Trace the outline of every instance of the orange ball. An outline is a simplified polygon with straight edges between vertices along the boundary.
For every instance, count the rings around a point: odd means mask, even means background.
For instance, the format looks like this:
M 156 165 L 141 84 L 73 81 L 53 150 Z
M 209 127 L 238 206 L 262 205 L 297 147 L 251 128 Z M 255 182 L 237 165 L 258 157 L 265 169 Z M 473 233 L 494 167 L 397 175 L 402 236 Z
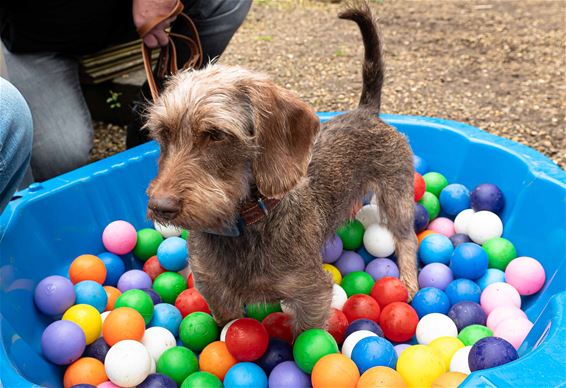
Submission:
M 432 384 L 431 388 L 456 388 L 467 378 L 466 374 L 459 372 L 447 372 L 437 378 Z
M 402 377 L 398 372 L 391 368 L 382 366 L 377 366 L 369 369 L 362 375 L 358 383 L 357 388 L 401 388 L 406 387 L 406 384 Z
M 437 234 L 437 232 L 430 230 L 427 229 L 417 234 L 418 243 L 419 247 L 423 239 L 430 235 L 435 234 Z
M 105 286 L 103 287 L 107 295 L 108 299 L 107 304 L 105 308 L 105 311 L 110 311 L 114 309 L 114 305 L 116 301 L 121 294 L 120 290 L 114 287 L 110 286 Z
M 96 256 L 88 254 L 85 254 L 77 257 L 72 263 L 69 270 L 69 276 L 73 284 L 76 284 L 82 281 L 91 280 L 103 285 L 106 278 L 107 272 L 103 261 Z
M 138 311 L 128 307 L 120 307 L 110 312 L 106 318 L 102 326 L 102 330 L 103 338 L 109 346 L 112 346 L 118 342 L 124 340 L 131 340 L 140 341 L 144 335 L 145 329 L 145 324 L 144 319 Z
M 103 363 L 94 358 L 89 357 L 85 357 L 79 359 L 70 365 L 69 365 L 64 374 L 64 388 L 69 388 L 78 384 L 88 384 L 96 386 L 108 380 Z
M 340 387 L 343 388 L 355 388 L 360 378 L 360 374 L 356 365 L 351 359 L 342 354 L 337 353 L 335 354 L 329 354 L 321 358 L 315 365 L 312 371 L 311 377 L 311 381 L 314 388 Z
M 226 374 L 229 369 L 239 361 L 229 353 L 225 342 L 219 341 L 215 341 L 206 346 L 200 354 L 199 361 L 200 370 L 211 373 L 223 381 Z

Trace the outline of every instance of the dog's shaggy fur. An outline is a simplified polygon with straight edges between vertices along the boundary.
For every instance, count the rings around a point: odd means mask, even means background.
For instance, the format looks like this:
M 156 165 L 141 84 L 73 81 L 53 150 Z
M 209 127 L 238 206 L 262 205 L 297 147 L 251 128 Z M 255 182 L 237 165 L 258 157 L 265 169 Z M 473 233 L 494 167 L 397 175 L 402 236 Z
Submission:
M 243 316 L 245 303 L 282 300 L 292 313 L 295 333 L 314 327 L 323 327 L 329 315 L 332 295 L 331 275 L 322 270 L 321 249 L 324 242 L 350 216 L 352 208 L 369 190 L 374 192 L 382 215 L 396 240 L 396 251 L 402 279 L 412 294 L 417 290 L 416 267 L 416 239 L 413 227 L 414 210 L 412 153 L 404 136 L 378 118 L 383 77 L 380 43 L 374 19 L 367 4 L 359 2 L 340 14 L 340 18 L 353 20 L 359 25 L 364 43 L 363 89 L 358 109 L 335 118 L 324 124 L 319 133 L 319 120 L 311 108 L 288 91 L 279 87 L 264 76 L 241 68 L 212 65 L 202 70 L 181 72 L 172 78 L 164 92 L 149 110 L 147 126 L 161 147 L 158 175 L 147 190 L 150 197 L 148 214 L 152 219 L 190 229 L 190 261 L 196 286 L 208 303 L 219 324 Z M 242 205 L 251 199 L 253 186 L 264 196 L 280 198 L 279 204 L 258 223 L 247 226 L 239 237 L 227 237 L 204 231 L 235 225 Z

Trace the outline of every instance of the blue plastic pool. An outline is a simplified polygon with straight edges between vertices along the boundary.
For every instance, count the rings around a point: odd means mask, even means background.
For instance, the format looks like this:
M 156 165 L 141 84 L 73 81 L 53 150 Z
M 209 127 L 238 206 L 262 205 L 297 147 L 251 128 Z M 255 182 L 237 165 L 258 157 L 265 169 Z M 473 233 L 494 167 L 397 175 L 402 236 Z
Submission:
M 36 385 L 54 387 L 61 385 L 63 369 L 49 363 L 41 356 L 40 339 L 43 330 L 51 320 L 36 312 L 32 297 L 35 284 L 43 277 L 54 274 L 65 274 L 72 259 L 83 253 L 97 253 L 103 251 L 100 235 L 105 225 L 116 219 L 129 220 L 137 229 L 150 225 L 145 218 L 146 197 L 145 190 L 150 179 L 156 174 L 158 149 L 155 143 L 149 143 L 40 184 L 34 184 L 19 194 L 0 217 L 0 387 L 27 387 Z M 502 215 L 505 225 L 504 236 L 514 242 L 520 255 L 532 256 L 542 262 L 546 270 L 547 282 L 541 293 L 523 300 L 529 318 L 535 322 L 535 326 L 519 350 L 521 359 L 504 366 L 471 374 L 466 381 L 467 386 L 497 387 L 558 386 L 566 382 L 566 310 L 566 173 L 541 154 L 525 146 L 486 133 L 473 127 L 447 120 L 383 114 L 384 119 L 407 135 L 415 153 L 426 159 L 430 169 L 441 172 L 452 182 L 462 183 L 471 188 L 480 183 L 488 182 L 498 184 L 506 195 L 506 206 Z M 137 265 L 130 255 L 124 258 L 132 266 Z M 336 113 L 319 114 L 325 121 Z

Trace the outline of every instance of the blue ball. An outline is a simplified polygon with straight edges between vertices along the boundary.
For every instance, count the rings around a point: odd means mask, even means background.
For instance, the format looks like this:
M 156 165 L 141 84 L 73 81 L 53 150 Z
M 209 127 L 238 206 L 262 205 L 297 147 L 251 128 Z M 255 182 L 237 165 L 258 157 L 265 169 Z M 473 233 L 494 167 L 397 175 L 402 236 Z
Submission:
M 487 317 L 482 307 L 477 303 L 472 302 L 468 301 L 464 301 L 456 304 L 451 307 L 447 315 L 454 321 L 458 330 L 459 331 L 468 326 L 476 324 L 485 326 Z
M 424 206 L 419 203 L 415 203 L 414 227 L 416 233 L 420 233 L 421 231 L 425 230 L 429 222 L 429 215 L 428 211 L 424 208 Z
M 96 308 L 100 313 L 104 312 L 108 301 L 108 297 L 102 285 L 94 281 L 88 280 L 77 283 L 74 287 L 76 297 L 75 304 L 87 304 L 92 306 Z
M 169 271 L 180 271 L 186 267 L 188 263 L 189 257 L 187 242 L 183 239 L 179 237 L 169 237 L 160 244 L 157 251 L 157 257 L 160 264 L 163 268 Z
M 413 160 L 414 168 L 416 172 L 422 175 L 426 174 L 429 170 L 428 171 L 428 166 L 425 160 L 417 155 L 413 155 Z
M 343 339 L 347 337 L 354 332 L 362 330 L 367 330 L 372 332 L 376 334 L 381 337 L 384 337 L 384 334 L 380 326 L 375 322 L 369 319 L 364 318 L 360 318 L 353 321 L 349 324 L 344 333 Z
M 451 306 L 450 301 L 445 292 L 437 288 L 431 287 L 426 287 L 418 291 L 415 295 L 411 304 L 420 318 L 431 313 L 436 313 L 447 314 Z
M 168 330 L 177 338 L 179 327 L 183 318 L 179 310 L 174 306 L 170 304 L 164 303 L 160 303 L 154 306 L 154 311 L 153 316 L 148 326 L 153 327 L 157 326 L 159 327 L 163 327 Z
M 293 352 L 290 344 L 286 341 L 279 339 L 275 338 L 271 338 L 267 349 L 263 356 L 258 360 L 257 359 L 257 364 L 269 375 L 274 368 L 279 364 L 286 361 L 293 361 Z
M 148 288 L 144 289 L 141 289 L 150 296 L 154 305 L 156 305 L 162 303 L 161 297 L 153 289 Z
M 103 285 L 107 285 L 116 287 L 119 278 L 125 271 L 125 265 L 121 257 L 112 253 L 108 252 L 104 252 L 97 255 L 103 262 L 106 268 L 107 272 L 106 278 Z
M 82 357 L 89 357 L 97 359 L 103 363 L 108 352 L 110 348 L 102 336 L 89 345 L 87 345 Z
M 471 239 L 465 234 L 461 233 L 457 233 L 449 237 L 454 247 L 455 248 L 461 244 L 468 242 L 471 242 Z
M 418 252 L 418 254 L 421 260 L 425 265 L 436 262 L 448 265 L 454 250 L 453 246 L 449 238 L 441 234 L 432 234 L 424 238 L 421 243 Z
M 476 211 L 486 210 L 498 214 L 502 211 L 505 204 L 505 200 L 502 192 L 495 184 L 480 184 L 472 191 L 470 197 L 471 207 Z
M 450 264 L 452 270 L 455 278 L 478 279 L 484 275 L 488 268 L 488 255 L 482 247 L 474 243 L 462 243 L 453 252 Z
M 355 252 L 359 255 L 364 259 L 364 262 L 366 266 L 372 261 L 376 258 L 368 252 L 363 245 Z
M 468 279 L 456 279 L 451 282 L 444 290 L 448 297 L 452 305 L 464 301 L 468 301 L 476 303 L 480 303 L 481 290 L 479 286 L 473 281 Z
M 514 347 L 510 343 L 503 339 L 498 337 L 487 337 L 481 339 L 472 346 L 468 358 L 470 370 L 473 372 L 479 370 L 497 367 L 518 359 L 518 354 Z
M 505 273 L 499 269 L 493 268 L 489 268 L 483 276 L 476 280 L 476 282 L 479 286 L 482 291 L 489 285 L 493 283 L 500 282 L 505 282 Z
M 470 208 L 470 192 L 464 185 L 460 184 L 450 184 L 441 191 L 439 198 L 440 203 L 442 210 L 443 208 L 444 213 L 454 217 L 464 210 Z
M 175 381 L 170 377 L 166 375 L 159 373 L 150 373 L 147 377 L 143 382 L 139 384 L 136 388 L 176 388 L 178 387 Z
M 354 347 L 352 351 L 351 358 L 358 367 L 360 374 L 362 374 L 369 369 L 376 366 L 382 366 L 389 367 L 394 369 L 397 362 L 397 356 L 393 345 L 386 339 L 379 337 L 367 337 L 358 342 Z
M 267 377 L 262 368 L 255 364 L 250 362 L 242 362 L 234 365 L 230 368 L 226 374 L 223 382 L 225 388 L 247 388 L 251 387 L 258 388 L 268 388 L 268 382 Z

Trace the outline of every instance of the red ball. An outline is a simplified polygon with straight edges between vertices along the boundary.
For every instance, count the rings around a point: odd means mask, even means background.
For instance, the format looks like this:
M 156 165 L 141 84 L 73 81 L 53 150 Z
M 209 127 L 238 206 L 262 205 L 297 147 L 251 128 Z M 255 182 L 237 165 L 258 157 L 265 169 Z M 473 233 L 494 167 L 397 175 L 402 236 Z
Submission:
M 211 311 L 206 301 L 203 297 L 195 288 L 185 290 L 178 295 L 175 302 L 175 306 L 181 313 L 183 317 L 194 312 L 203 312 L 211 315 Z
M 292 344 L 294 339 L 292 331 L 290 321 L 291 323 L 290 317 L 288 314 L 281 312 L 273 312 L 268 315 L 263 319 L 262 324 L 266 329 L 270 337 L 277 338 L 288 342 Z
M 341 311 L 335 308 L 332 308 L 330 317 L 327 323 L 327 330 L 334 338 L 338 344 L 342 343 L 344 339 L 344 334 L 349 324 L 349 322 L 345 314 Z
M 190 290 L 190 288 L 194 288 L 194 280 L 192 272 L 191 272 L 188 277 L 187 280 L 187 286 Z
M 412 338 L 415 333 L 417 325 L 419 320 L 416 312 L 409 304 L 402 302 L 393 302 L 384 307 L 380 319 L 379 324 L 383 331 L 386 338 L 395 342 L 405 342 Z
M 375 282 L 373 286 L 370 294 L 378 303 L 382 310 L 387 305 L 393 302 L 407 302 L 408 298 L 408 292 L 406 286 L 398 278 L 390 277 L 384 277 Z
M 419 173 L 415 172 L 414 175 L 414 198 L 415 202 L 421 199 L 423 196 L 426 190 L 426 184 L 423 178 Z
M 242 318 L 234 322 L 229 328 L 226 334 L 226 345 L 230 354 L 240 361 L 254 361 L 260 358 L 266 352 L 269 341 L 269 336 L 267 330 L 261 323 L 254 319 L 250 318 Z
M 152 256 L 144 263 L 143 267 L 143 271 L 148 274 L 152 281 L 158 276 L 166 271 L 159 263 L 157 256 Z
M 377 323 L 379 321 L 380 313 L 380 307 L 376 300 L 368 295 L 361 294 L 357 294 L 352 296 L 348 299 L 344 305 L 342 310 L 345 315 L 350 323 L 357 319 L 364 318 L 372 320 Z

